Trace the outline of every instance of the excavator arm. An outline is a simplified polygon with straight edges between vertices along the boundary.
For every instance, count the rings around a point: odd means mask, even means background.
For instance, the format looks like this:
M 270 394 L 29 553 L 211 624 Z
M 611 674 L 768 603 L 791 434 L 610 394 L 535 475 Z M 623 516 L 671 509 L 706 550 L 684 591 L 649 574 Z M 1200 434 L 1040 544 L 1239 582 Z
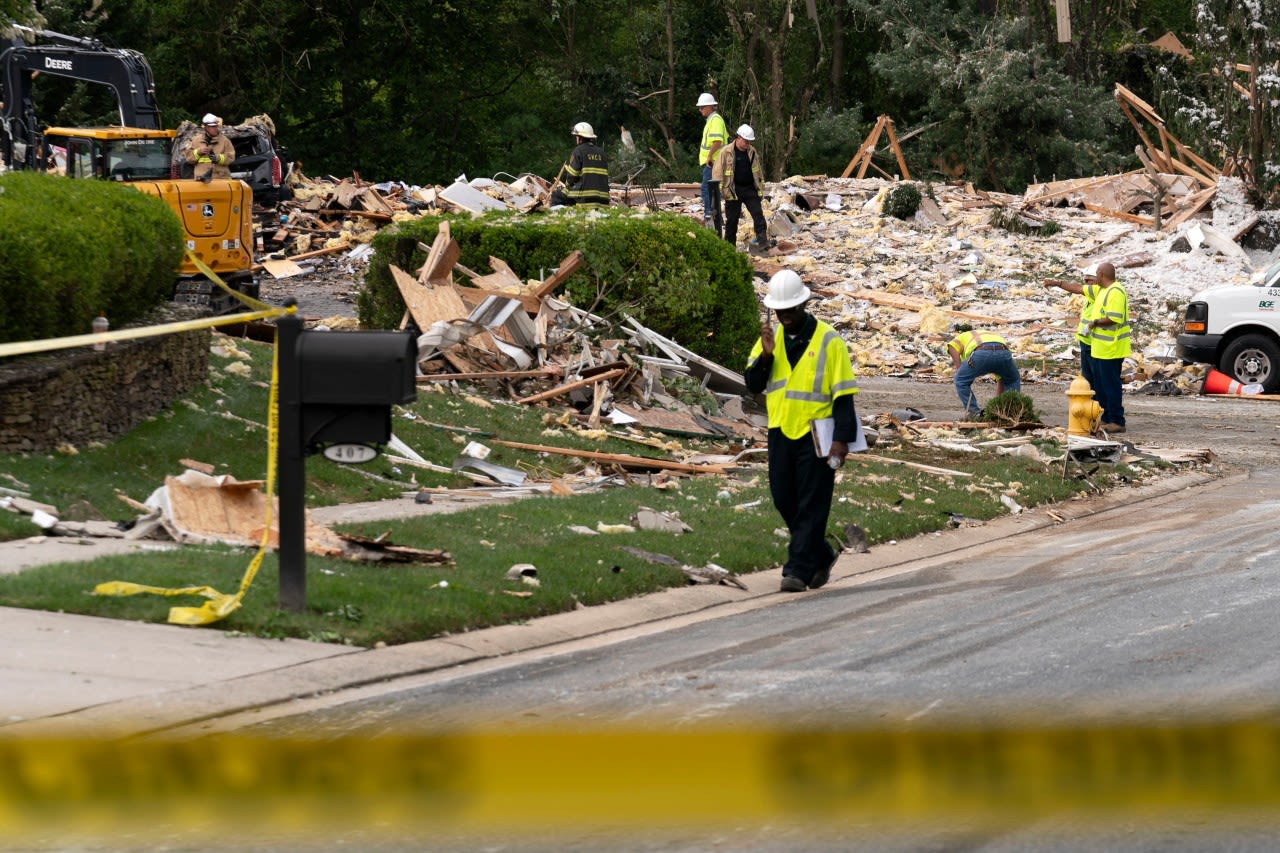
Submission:
M 0 51 L 0 153 L 9 168 L 36 168 L 40 144 L 40 125 L 35 114 L 32 81 L 36 73 L 71 78 L 110 87 L 115 93 L 123 126 L 147 129 L 161 129 L 152 71 L 144 56 L 133 50 L 107 47 L 99 41 L 24 27 L 14 27 L 34 43 L 15 38 Z

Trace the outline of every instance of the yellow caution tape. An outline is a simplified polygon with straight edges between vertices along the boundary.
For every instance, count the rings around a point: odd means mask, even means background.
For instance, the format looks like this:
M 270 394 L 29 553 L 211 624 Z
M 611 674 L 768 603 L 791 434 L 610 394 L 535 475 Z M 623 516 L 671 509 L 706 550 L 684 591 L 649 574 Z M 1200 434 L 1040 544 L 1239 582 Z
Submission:
M 152 326 L 31 341 L 0 343 L 0 357 L 4 357 L 71 348 L 78 346 L 137 339 L 272 318 L 296 312 L 296 307 L 274 307 L 231 288 L 210 268 L 187 250 L 187 256 L 205 276 L 253 310 L 246 313 L 170 323 Z
M 228 286 L 216 272 L 187 249 L 184 253 L 189 261 L 208 279 L 223 290 L 247 306 L 259 310 L 268 310 L 272 307 L 229 286 Z
M 1274 819 L 1280 811 L 1280 724 L 1272 718 L 1210 723 L 1131 724 L 1076 727 L 965 727 L 947 730 L 714 728 L 655 725 L 649 728 L 464 732 L 364 738 L 299 739 L 236 735 L 181 741 L 145 739 L 0 739 L 0 831 L 8 840 L 39 833 L 48 839 L 54 826 L 85 834 L 136 833 L 164 823 L 166 831 L 204 831 L 233 820 L 240 835 L 268 827 L 316 836 L 355 826 L 368 833 L 585 831 L 663 826 L 742 826 L 795 823 L 813 829 L 859 826 L 908 827 L 923 825 L 1007 826 L 1070 813 L 1084 821 L 1133 821 Z
M 107 596 L 128 596 L 138 594 L 152 594 L 164 596 L 201 596 L 210 600 L 198 607 L 172 607 L 167 618 L 168 623 L 196 626 L 210 624 L 221 620 L 239 608 L 260 567 L 270 540 L 279 434 L 277 403 L 279 378 L 279 340 L 274 347 L 268 406 L 268 441 L 265 513 L 262 538 L 257 551 L 243 575 L 239 588 L 235 594 L 226 594 L 208 586 L 169 588 L 151 586 L 122 581 L 103 582 L 95 586 L 93 594 Z
M 13 342 L 0 344 L 0 357 L 28 354 L 70 348 L 78 346 L 144 338 L 271 318 L 294 312 L 295 308 L 269 307 L 262 311 L 176 322 L 151 326 L 31 341 Z

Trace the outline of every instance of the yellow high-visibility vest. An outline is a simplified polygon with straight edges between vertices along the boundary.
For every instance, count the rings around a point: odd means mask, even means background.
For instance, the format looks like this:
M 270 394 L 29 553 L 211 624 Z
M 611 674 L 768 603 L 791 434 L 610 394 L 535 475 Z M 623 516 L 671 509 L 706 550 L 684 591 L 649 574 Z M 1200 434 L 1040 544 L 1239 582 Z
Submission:
M 811 430 L 811 420 L 831 417 L 834 400 L 841 396 L 858 393 L 847 345 L 834 328 L 819 320 L 816 329 L 798 364 L 793 367 L 786 356 L 785 333 L 781 326 L 776 327 L 774 355 L 770 379 L 765 389 L 769 428 L 779 428 L 788 438 L 799 439 Z M 764 351 L 758 339 L 749 357 L 748 366 L 753 365 Z
M 948 344 L 948 349 L 959 352 L 961 362 L 967 361 L 980 344 L 995 343 L 1004 344 L 1007 348 L 1007 341 L 1000 335 L 988 332 L 967 331 L 959 334 Z
M 1097 301 L 1096 319 L 1106 318 L 1116 325 L 1097 326 L 1093 329 L 1091 337 L 1091 353 L 1094 358 L 1105 359 L 1114 359 L 1128 357 L 1131 353 L 1131 342 L 1132 332 L 1128 316 L 1128 303 L 1127 292 L 1117 281 L 1103 290 Z

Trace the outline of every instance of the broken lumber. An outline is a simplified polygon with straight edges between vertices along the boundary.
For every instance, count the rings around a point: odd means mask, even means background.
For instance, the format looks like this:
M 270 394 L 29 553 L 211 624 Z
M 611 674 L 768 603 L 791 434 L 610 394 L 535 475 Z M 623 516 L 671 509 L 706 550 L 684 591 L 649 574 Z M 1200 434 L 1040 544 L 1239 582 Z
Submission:
M 601 382 L 611 381 L 624 375 L 628 369 L 624 367 L 611 370 L 597 375 L 560 385 L 548 390 L 522 398 L 518 398 L 515 402 L 522 404 L 530 404 L 553 398 L 577 389 Z
M 583 255 L 580 250 L 576 250 L 564 258 L 555 273 L 544 281 L 530 295 L 540 299 L 552 293 L 557 287 L 580 267 L 583 261 Z
M 543 453 L 549 453 L 618 464 L 623 467 L 652 468 L 690 473 L 728 474 L 731 466 L 714 464 L 696 465 L 666 460 L 567 448 L 495 439 L 489 443 L 497 445 Z

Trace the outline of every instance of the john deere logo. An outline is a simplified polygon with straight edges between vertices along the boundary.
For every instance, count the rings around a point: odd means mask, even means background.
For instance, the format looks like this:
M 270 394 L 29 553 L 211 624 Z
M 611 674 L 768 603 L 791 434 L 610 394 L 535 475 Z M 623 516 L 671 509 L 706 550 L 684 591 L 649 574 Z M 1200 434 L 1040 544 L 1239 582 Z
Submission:
M 210 203 L 204 203 L 201 208 L 201 213 L 204 218 L 212 218 L 214 215 L 214 206 Z

